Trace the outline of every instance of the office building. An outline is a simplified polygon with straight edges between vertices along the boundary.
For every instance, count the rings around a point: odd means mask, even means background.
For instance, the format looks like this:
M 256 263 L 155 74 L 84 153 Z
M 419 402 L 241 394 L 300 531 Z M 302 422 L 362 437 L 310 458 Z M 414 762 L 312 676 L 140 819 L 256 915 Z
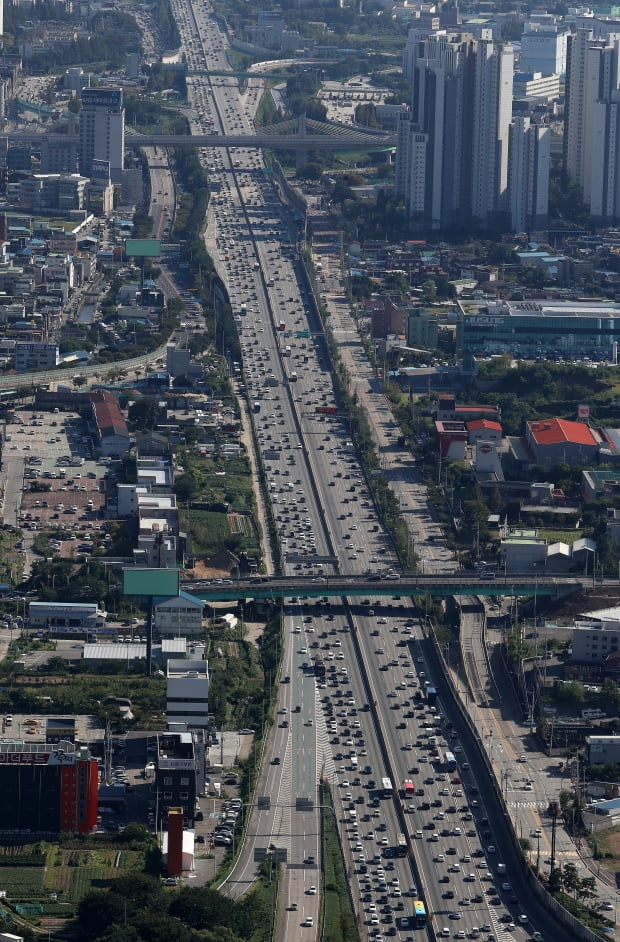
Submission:
M 530 232 L 546 227 L 548 219 L 548 205 L 551 132 L 549 128 L 541 125 L 532 125 L 528 117 L 515 117 L 510 126 L 509 175 L 508 183 L 511 230 L 515 232 Z
M 617 655 L 620 650 L 620 619 L 611 617 L 611 613 L 606 617 L 579 618 L 575 620 L 572 638 L 572 662 L 589 663 L 604 665 L 611 654 Z
M 57 344 L 50 343 L 36 342 L 30 343 L 17 341 L 15 348 L 15 369 L 19 372 L 25 372 L 33 370 L 39 370 L 52 369 L 56 367 L 58 363 L 59 349 Z
M 167 662 L 167 706 L 166 710 L 168 726 L 182 724 L 187 728 L 205 729 L 208 725 L 208 706 L 209 684 L 208 663 L 204 660 L 172 659 Z
M 96 759 L 92 759 L 86 747 L 74 747 L 72 743 L 63 741 L 55 745 L 0 739 L 0 788 L 3 798 L 0 808 L 0 835 L 57 835 L 61 832 L 89 834 L 97 824 L 98 802 L 98 764 Z
M 197 780 L 198 776 L 203 777 L 205 767 L 199 768 L 200 764 L 197 758 L 193 736 L 190 732 L 169 732 L 158 735 L 158 749 L 155 774 L 156 803 L 158 819 L 167 818 L 170 808 L 182 808 L 185 826 L 190 826 L 193 822 L 195 813 L 196 797 L 199 792 Z
M 508 187 L 509 141 L 511 123 L 514 55 L 512 45 L 492 42 L 489 30 L 482 30 L 479 40 L 467 33 L 440 31 L 429 34 L 411 29 L 403 58 L 403 68 L 412 83 L 412 100 L 410 112 L 400 116 L 397 132 L 396 172 L 396 194 L 404 200 L 411 227 L 414 231 L 469 229 L 473 224 L 484 231 L 510 228 Z
M 90 176 L 94 159 L 109 161 L 110 177 L 113 183 L 121 184 L 124 167 L 125 110 L 123 104 L 123 93 L 121 88 L 85 88 L 82 92 L 82 105 L 80 113 L 80 173 L 84 176 Z

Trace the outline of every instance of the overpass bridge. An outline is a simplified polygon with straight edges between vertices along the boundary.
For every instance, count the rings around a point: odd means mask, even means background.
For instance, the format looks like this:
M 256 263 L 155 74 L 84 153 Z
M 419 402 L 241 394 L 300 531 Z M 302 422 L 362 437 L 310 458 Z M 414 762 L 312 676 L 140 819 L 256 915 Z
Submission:
M 379 152 L 395 149 L 396 138 L 381 131 L 365 127 L 341 124 L 337 122 L 322 122 L 306 118 L 304 113 L 297 118 L 258 128 L 255 134 L 176 134 L 142 133 L 126 127 L 125 146 L 153 147 L 233 148 L 258 149 L 262 148 L 294 150 L 302 161 L 309 150 L 316 150 L 348 153 L 365 152 Z M 41 147 L 47 136 L 43 133 L 25 133 L 21 131 L 8 133 L 8 139 Z M 68 141 L 69 137 L 63 136 L 63 141 Z M 59 136 L 52 134 L 51 139 Z
M 307 576 L 294 576 L 256 577 L 228 580 L 181 582 L 182 589 L 207 602 L 234 601 L 243 598 L 291 600 L 295 598 L 347 597 L 362 598 L 400 595 L 410 597 L 421 597 L 427 595 L 435 597 L 484 595 L 491 596 L 542 596 L 561 597 L 583 589 L 582 580 L 575 576 L 535 576 L 530 573 L 501 575 L 492 580 L 481 578 L 474 573 L 464 571 L 438 575 L 404 574 L 392 579 L 384 574 L 311 577 Z

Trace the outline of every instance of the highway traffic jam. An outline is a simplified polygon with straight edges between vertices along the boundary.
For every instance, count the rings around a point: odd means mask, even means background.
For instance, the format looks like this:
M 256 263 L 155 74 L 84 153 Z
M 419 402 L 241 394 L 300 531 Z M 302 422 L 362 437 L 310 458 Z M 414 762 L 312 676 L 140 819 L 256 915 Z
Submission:
M 321 886 L 319 811 L 275 815 L 273 807 L 288 808 L 308 792 L 308 769 L 315 792 L 321 778 L 331 789 L 354 910 L 365 938 L 380 942 L 385 938 L 420 939 L 420 928 L 437 937 L 482 939 L 487 942 L 541 938 L 516 891 L 518 861 L 503 859 L 482 785 L 473 774 L 477 755 L 456 725 L 416 609 L 396 592 L 390 600 L 296 599 L 286 606 L 282 691 L 267 757 L 271 811 L 254 808 L 248 834 L 270 829 L 269 845 L 286 847 L 290 876 L 283 886 L 289 937 L 316 938 L 319 931 Z M 351 429 L 338 410 L 323 324 L 297 249 L 299 222 L 280 199 L 259 150 L 211 148 L 200 151 L 212 184 L 206 238 L 227 288 L 240 337 L 243 361 L 235 373 L 238 393 L 248 401 L 275 527 L 282 573 L 319 578 L 340 573 L 379 573 L 382 579 L 398 578 L 397 561 L 352 444 Z M 227 37 L 206 0 L 172 2 L 191 73 L 187 79 L 194 133 L 250 133 L 259 93 L 252 81 L 242 95 L 236 78 L 206 73 L 228 68 Z M 237 866 L 257 872 L 257 867 L 246 859 Z

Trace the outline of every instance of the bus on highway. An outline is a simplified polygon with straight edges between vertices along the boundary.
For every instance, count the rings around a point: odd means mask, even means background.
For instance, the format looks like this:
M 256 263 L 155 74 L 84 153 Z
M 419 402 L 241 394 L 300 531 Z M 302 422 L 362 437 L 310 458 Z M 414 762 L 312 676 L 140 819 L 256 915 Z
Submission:
M 447 771 L 452 772 L 456 770 L 457 766 L 456 758 L 454 754 L 450 751 L 446 751 L 444 757 L 444 761 Z
M 403 787 L 404 794 L 405 798 L 413 798 L 415 793 L 414 783 L 410 780 L 404 780 Z
M 393 788 L 391 780 L 389 777 L 383 777 L 381 782 L 382 790 L 382 798 L 391 798 L 393 795 Z
M 407 852 L 407 845 L 405 835 L 402 833 L 398 833 L 396 839 L 396 843 L 398 856 L 402 857 L 406 856 Z
M 422 928 L 426 926 L 426 922 L 427 920 L 425 907 L 423 902 L 419 900 L 415 900 L 413 904 L 413 910 L 414 926 L 417 928 Z

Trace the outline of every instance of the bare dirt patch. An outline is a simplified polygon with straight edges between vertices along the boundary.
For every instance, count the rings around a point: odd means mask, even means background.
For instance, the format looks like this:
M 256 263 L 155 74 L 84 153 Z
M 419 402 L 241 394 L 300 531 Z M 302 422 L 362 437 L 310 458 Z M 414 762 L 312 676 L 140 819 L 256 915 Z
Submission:
M 556 617 L 572 618 L 585 612 L 614 607 L 620 605 L 620 586 L 616 587 L 598 587 L 593 590 L 584 590 L 574 594 L 569 599 L 557 603 L 550 608 L 548 613 Z

